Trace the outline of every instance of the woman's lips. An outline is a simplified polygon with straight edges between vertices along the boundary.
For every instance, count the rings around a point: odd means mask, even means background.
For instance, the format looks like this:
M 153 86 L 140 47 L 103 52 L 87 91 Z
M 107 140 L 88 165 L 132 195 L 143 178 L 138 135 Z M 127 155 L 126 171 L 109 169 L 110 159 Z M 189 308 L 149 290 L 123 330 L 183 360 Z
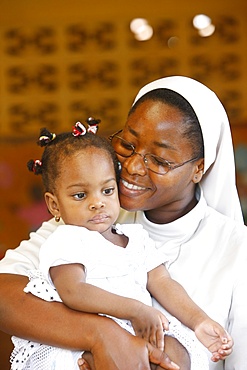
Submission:
M 121 181 L 124 186 L 125 187 L 130 190 L 136 190 L 138 191 L 143 190 L 147 190 L 145 189 L 147 188 L 136 185 L 130 183 L 125 180 L 121 179 Z

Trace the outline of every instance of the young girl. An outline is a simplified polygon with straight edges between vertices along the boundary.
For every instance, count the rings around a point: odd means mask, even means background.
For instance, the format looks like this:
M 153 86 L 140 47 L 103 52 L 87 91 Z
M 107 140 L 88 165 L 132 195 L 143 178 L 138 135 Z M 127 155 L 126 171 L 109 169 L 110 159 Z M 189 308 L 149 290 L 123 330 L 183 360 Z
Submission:
M 181 286 L 171 278 L 163 263 L 167 261 L 166 256 L 158 251 L 145 230 L 139 225 L 114 225 L 119 213 L 119 206 L 117 182 L 119 165 L 113 149 L 107 140 L 96 135 L 98 121 L 90 118 L 88 131 L 79 121 L 75 126 L 72 133 L 54 134 L 42 129 L 39 144 L 46 147 L 41 160 L 29 161 L 28 168 L 36 174 L 42 174 L 45 191 L 45 198 L 48 209 L 58 222 L 61 217 L 65 224 L 58 227 L 42 246 L 40 252 L 40 270 L 30 271 L 30 281 L 24 290 L 48 301 L 62 301 L 69 307 L 79 311 L 106 315 L 114 319 L 131 333 L 146 339 L 159 348 L 164 350 L 164 332 L 177 338 L 190 351 L 191 361 L 191 369 L 208 369 L 208 362 L 204 353 L 186 333 L 176 320 L 169 323 L 166 317 L 158 310 L 151 306 L 151 295 L 175 317 L 195 332 L 196 336 L 208 349 L 212 354 L 212 361 L 223 359 L 232 351 L 233 341 L 227 332 L 216 322 L 210 319 L 189 297 Z M 82 352 L 61 349 L 28 341 L 14 337 L 13 341 L 15 345 L 11 360 L 12 364 L 11 369 L 77 369 L 77 361 Z M 178 369 L 172 361 L 170 365 L 164 364 L 164 368 Z M 186 365 L 180 369 L 189 369 L 190 365 Z

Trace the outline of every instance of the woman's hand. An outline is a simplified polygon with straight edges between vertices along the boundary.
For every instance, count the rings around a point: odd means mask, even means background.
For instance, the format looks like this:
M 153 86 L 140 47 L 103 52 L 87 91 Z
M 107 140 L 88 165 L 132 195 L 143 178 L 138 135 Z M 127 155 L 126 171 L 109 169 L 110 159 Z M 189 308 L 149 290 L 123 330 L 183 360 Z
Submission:
M 100 369 L 117 370 L 151 370 L 150 362 L 168 370 L 178 370 L 179 366 L 172 362 L 166 354 L 143 339 L 131 335 L 126 331 L 123 336 L 123 332 L 116 340 L 112 338 L 107 351 L 106 352 L 106 347 L 102 352 L 101 349 L 102 346 L 96 345 L 93 351 L 93 356 L 88 352 L 84 353 L 81 359 L 78 360 L 79 370 L 95 370 Z

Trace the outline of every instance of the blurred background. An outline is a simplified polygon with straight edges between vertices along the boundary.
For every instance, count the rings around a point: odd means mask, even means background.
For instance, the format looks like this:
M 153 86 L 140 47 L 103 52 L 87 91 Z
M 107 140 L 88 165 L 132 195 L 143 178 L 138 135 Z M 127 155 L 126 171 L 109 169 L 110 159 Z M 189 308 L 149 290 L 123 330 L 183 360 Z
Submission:
M 40 128 L 45 126 L 54 132 L 68 131 L 76 121 L 83 121 L 91 115 L 102 120 L 99 134 L 106 136 L 121 128 L 125 122 L 128 111 L 139 88 L 154 79 L 171 75 L 184 75 L 197 79 L 216 92 L 226 109 L 231 123 L 237 170 L 237 183 L 243 210 L 247 220 L 247 20 L 247 0 L 203 0 L 154 0 L 150 1 L 116 0 L 0 0 L 0 227 L 0 259 L 7 249 L 16 247 L 22 239 L 28 238 L 29 232 L 37 229 L 41 222 L 49 218 L 43 199 L 43 191 L 40 177 L 36 177 L 27 170 L 26 163 L 30 158 L 39 159 L 43 151 L 36 144 Z M 8 360 L 11 344 L 8 336 L 0 333 L 0 356 L 1 370 L 9 369 Z

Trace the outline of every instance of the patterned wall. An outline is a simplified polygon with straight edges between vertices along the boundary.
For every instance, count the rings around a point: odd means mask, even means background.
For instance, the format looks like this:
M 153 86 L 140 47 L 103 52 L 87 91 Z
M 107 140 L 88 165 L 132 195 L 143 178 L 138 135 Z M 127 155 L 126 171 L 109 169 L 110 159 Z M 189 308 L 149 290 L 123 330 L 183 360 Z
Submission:
M 97 9 L 87 9 L 87 16 L 79 16 L 83 8 L 70 7 L 69 2 L 55 2 L 62 5 L 60 10 L 50 7 L 46 13 L 42 2 L 37 1 L 35 9 L 24 8 L 24 3 L 30 6 L 31 2 L 13 1 L 16 5 L 15 12 L 4 0 L 6 17 L 0 15 L 0 188 L 1 205 L 0 212 L 0 248 L 2 252 L 17 245 L 21 239 L 26 238 L 29 231 L 36 228 L 44 218 L 49 218 L 42 200 L 42 190 L 39 180 L 26 171 L 26 162 L 35 155 L 39 158 L 41 151 L 34 145 L 40 128 L 45 126 L 54 131 L 69 130 L 75 121 L 85 119 L 91 115 L 102 120 L 100 134 L 107 135 L 122 127 L 133 98 L 140 87 L 153 79 L 169 75 L 180 74 L 193 77 L 209 86 L 218 94 L 225 106 L 231 121 L 233 132 L 245 134 L 236 140 L 238 145 L 246 141 L 247 107 L 247 98 L 246 13 L 240 8 L 233 12 L 229 10 L 211 11 L 216 30 L 213 36 L 202 39 L 192 25 L 192 16 L 196 14 L 188 8 L 169 12 L 163 10 L 166 2 L 155 0 L 159 7 L 155 10 L 152 3 L 142 12 L 154 29 L 154 34 L 151 40 L 142 42 L 136 41 L 129 29 L 130 20 L 140 13 L 123 10 L 102 11 L 102 4 Z M 246 191 L 246 183 L 244 179 L 244 184 L 242 194 Z
M 208 38 L 201 38 L 192 26 L 191 18 L 181 20 L 177 19 L 157 17 L 149 20 L 155 31 L 153 38 L 148 41 L 140 42 L 135 40 L 128 27 L 131 19 L 115 22 L 105 17 L 95 23 L 90 20 L 81 22 L 68 21 L 57 25 L 40 22 L 34 25 L 16 27 L 12 24 L 1 30 L 0 68 L 1 74 L 1 95 L 0 130 L 1 138 L 24 138 L 36 135 L 41 125 L 46 125 L 54 130 L 67 129 L 71 122 L 85 118 L 92 114 L 102 118 L 105 132 L 112 132 L 112 127 L 121 127 L 136 91 L 145 83 L 155 78 L 168 75 L 183 74 L 193 77 L 207 84 L 218 93 L 226 107 L 231 120 L 241 122 L 247 115 L 245 88 L 241 89 L 246 79 L 246 65 L 243 53 L 246 44 L 242 21 L 237 15 L 219 15 L 214 21 L 217 25 L 215 34 Z M 166 44 L 174 38 L 175 43 Z

